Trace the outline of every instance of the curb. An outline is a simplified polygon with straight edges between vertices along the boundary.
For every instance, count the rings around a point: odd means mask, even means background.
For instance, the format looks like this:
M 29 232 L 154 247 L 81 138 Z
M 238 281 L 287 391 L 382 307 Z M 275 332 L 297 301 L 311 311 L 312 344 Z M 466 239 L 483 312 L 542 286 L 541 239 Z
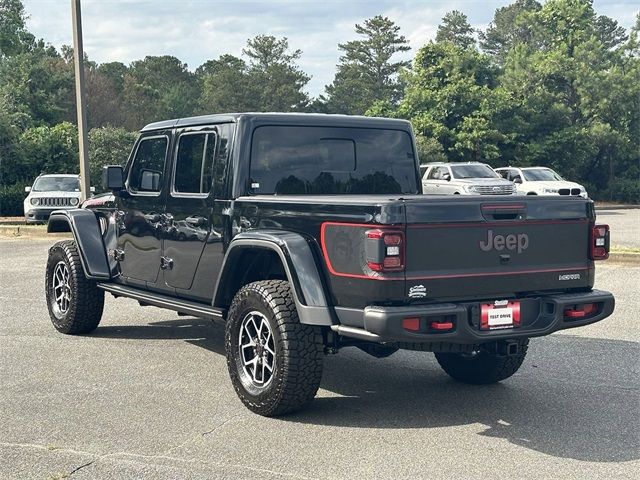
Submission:
M 640 253 L 622 252 L 611 252 L 608 261 L 617 262 L 632 263 L 636 263 L 640 265 Z
M 596 204 L 595 209 L 597 211 L 622 210 L 640 209 L 640 205 L 613 205 L 597 206 Z
M 38 227 L 23 225 L 0 225 L 0 237 L 7 238 L 66 238 L 70 236 L 70 232 L 56 233 L 49 234 L 42 227 Z

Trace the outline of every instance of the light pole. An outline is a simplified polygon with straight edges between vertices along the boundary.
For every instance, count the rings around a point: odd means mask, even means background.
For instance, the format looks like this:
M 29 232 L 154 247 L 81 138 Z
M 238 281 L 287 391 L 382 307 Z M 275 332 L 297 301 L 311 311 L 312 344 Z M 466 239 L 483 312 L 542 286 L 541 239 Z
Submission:
M 76 97 L 79 150 L 81 201 L 84 201 L 88 197 L 90 190 L 90 180 L 89 175 L 88 152 L 87 119 L 84 101 L 85 97 L 85 88 L 83 58 L 82 23 L 81 20 L 81 7 L 80 0 L 71 0 L 73 27 L 74 59 Z

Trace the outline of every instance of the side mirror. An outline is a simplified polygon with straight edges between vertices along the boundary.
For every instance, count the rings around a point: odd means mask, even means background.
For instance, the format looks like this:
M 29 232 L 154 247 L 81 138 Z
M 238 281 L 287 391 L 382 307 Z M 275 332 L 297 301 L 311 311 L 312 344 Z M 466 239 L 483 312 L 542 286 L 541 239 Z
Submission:
M 449 173 L 445 173 L 444 175 L 443 173 L 442 179 L 446 181 L 450 181 L 451 179 L 451 175 Z
M 116 165 L 103 166 L 102 179 L 102 183 L 104 189 L 116 192 L 124 189 L 123 172 L 123 167 Z
M 522 184 L 523 182 L 522 183 L 522 178 L 518 176 L 513 179 L 513 182 L 517 184 Z
M 31 188 L 33 187 L 30 186 L 25 186 L 24 191 L 27 193 L 31 192 Z
M 95 193 L 95 187 L 93 186 L 90 187 L 90 192 L 93 193 Z

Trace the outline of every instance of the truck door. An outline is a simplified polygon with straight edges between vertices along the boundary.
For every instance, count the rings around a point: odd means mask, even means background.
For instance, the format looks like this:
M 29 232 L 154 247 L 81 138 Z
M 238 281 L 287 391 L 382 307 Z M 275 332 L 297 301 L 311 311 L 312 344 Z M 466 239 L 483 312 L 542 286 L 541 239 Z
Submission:
M 120 269 L 124 282 L 146 286 L 157 282 L 160 266 L 164 203 L 165 171 L 171 131 L 152 132 L 141 137 L 136 145 L 133 158 L 126 175 L 126 193 L 119 197 L 119 230 L 117 243 Z
M 172 172 L 169 191 L 166 202 L 164 239 L 163 244 L 163 272 L 165 284 L 178 290 L 191 290 L 195 273 L 203 251 L 212 231 L 212 210 L 213 200 L 211 194 L 213 182 L 213 168 L 218 136 L 215 127 L 199 127 L 177 131 L 175 152 L 172 164 Z

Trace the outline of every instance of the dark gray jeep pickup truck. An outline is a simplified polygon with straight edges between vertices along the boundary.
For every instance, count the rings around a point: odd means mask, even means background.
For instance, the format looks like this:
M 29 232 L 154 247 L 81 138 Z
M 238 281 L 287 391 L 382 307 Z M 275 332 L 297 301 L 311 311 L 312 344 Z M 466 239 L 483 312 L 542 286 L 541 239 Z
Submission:
M 321 382 L 323 356 L 352 345 L 380 358 L 402 349 L 434 352 L 441 367 L 458 381 L 480 384 L 502 381 L 515 373 L 524 360 L 530 338 L 599 321 L 612 314 L 615 300 L 609 292 L 594 290 L 594 261 L 608 258 L 609 227 L 595 224 L 594 203 L 581 197 L 483 196 L 422 196 L 414 139 L 409 122 L 390 119 L 306 114 L 235 114 L 198 117 L 152 123 L 142 130 L 125 167 L 104 167 L 104 186 L 112 192 L 85 202 L 81 208 L 53 212 L 48 227 L 50 232 L 71 231 L 75 239 L 56 243 L 50 250 L 46 272 L 46 296 L 52 323 L 63 334 L 87 334 L 99 326 L 106 292 L 186 314 L 226 322 L 226 359 L 233 386 L 245 406 L 262 415 L 276 415 L 298 410 L 312 400 Z

